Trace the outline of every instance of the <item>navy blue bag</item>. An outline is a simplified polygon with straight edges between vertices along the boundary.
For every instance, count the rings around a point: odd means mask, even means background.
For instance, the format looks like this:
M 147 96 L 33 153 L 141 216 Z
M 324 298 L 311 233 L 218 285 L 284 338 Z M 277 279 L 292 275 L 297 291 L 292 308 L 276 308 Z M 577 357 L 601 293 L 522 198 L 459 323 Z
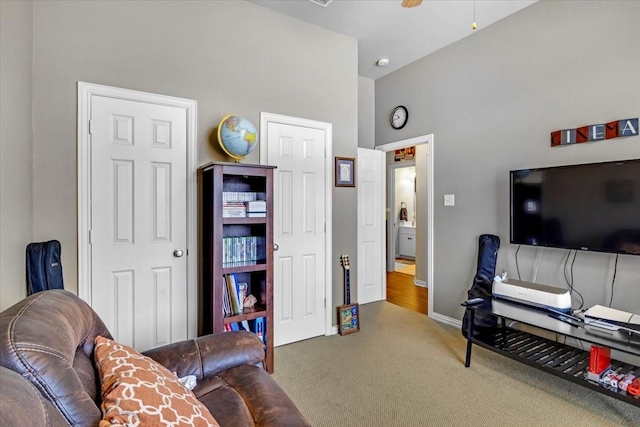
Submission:
M 492 295 L 492 287 L 500 244 L 500 240 L 498 236 L 487 234 L 479 235 L 479 248 L 477 266 L 477 272 L 473 280 L 473 283 L 468 292 L 468 298 L 490 298 Z M 496 326 L 496 318 L 493 316 L 479 312 L 474 315 L 474 330 L 481 329 L 488 329 Z M 462 333 L 466 338 L 467 315 L 466 311 L 462 326 Z
M 32 243 L 27 246 L 26 253 L 27 282 L 28 290 L 28 296 L 40 291 L 54 289 L 64 289 L 63 282 L 63 276 L 61 260 L 61 246 L 59 241 L 55 240 L 46 242 Z

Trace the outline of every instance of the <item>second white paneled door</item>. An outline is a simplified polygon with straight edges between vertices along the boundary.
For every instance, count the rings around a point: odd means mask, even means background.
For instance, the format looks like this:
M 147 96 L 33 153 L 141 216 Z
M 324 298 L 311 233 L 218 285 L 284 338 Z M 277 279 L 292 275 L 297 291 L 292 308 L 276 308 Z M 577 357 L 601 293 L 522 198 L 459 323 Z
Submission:
M 267 122 L 267 129 L 267 156 L 266 163 L 277 167 L 274 174 L 274 241 L 279 247 L 274 253 L 274 342 L 276 346 L 298 341 L 325 334 L 325 145 L 326 131 L 318 129 L 279 123 Z
M 384 244 L 385 221 L 384 223 L 385 208 L 383 197 L 385 184 L 384 179 L 384 170 L 385 154 L 380 151 L 370 149 L 357 148 L 357 170 L 358 224 L 358 249 L 357 302 L 363 304 L 386 299 L 386 290 Z
M 90 234 L 91 256 L 91 304 L 117 340 L 142 351 L 157 346 L 187 338 L 187 196 L 185 188 L 187 170 L 186 166 L 187 120 L 186 109 L 93 95 L 91 103 L 91 183 Z

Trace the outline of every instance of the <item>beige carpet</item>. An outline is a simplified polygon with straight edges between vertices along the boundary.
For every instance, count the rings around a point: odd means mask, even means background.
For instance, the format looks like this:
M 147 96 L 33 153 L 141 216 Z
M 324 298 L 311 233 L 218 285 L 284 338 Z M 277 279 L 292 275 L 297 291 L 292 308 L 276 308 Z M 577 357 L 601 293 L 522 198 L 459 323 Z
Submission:
M 276 348 L 274 377 L 287 392 L 313 426 L 555 426 L 576 427 L 599 426 L 640 426 L 640 408 L 598 393 L 475 346 L 470 369 L 463 366 L 466 342 L 458 329 L 432 321 L 428 317 L 385 302 L 361 305 L 361 332 L 346 336 L 320 337 Z

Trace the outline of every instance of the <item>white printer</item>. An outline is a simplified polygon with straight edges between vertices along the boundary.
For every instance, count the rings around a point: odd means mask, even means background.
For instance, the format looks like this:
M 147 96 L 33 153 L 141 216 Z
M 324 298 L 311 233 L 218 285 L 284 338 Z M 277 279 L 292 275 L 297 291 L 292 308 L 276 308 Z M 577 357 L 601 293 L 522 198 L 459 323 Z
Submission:
M 508 300 L 540 308 L 567 313 L 571 312 L 571 297 L 569 290 L 508 278 L 504 278 L 496 277 L 493 283 L 492 292 L 494 297 Z

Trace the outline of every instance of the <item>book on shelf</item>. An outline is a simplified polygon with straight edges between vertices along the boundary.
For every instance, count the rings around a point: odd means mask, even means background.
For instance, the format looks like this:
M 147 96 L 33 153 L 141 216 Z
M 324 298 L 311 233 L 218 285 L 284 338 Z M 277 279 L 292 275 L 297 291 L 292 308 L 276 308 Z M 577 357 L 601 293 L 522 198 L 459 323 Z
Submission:
M 223 218 L 261 217 L 266 217 L 266 200 L 256 200 L 244 201 L 242 200 L 247 193 L 223 193 L 228 195 L 223 198 L 223 205 L 222 210 Z M 257 193 L 250 193 L 255 195 Z M 255 215 L 257 214 L 264 214 L 262 215 Z
M 223 214 L 223 218 L 243 218 L 247 217 L 247 216 L 246 212 L 242 211 L 243 212 L 224 212 Z
M 250 218 L 255 217 L 267 217 L 266 212 L 247 212 L 246 217 Z
M 240 202 L 242 203 L 257 200 L 258 196 L 258 192 L 223 192 L 222 195 L 223 203 L 228 202 Z
M 235 274 L 227 274 L 222 276 L 225 284 L 223 291 L 223 313 L 225 317 L 242 314 L 244 310 L 243 303 L 248 294 L 248 283 L 239 283 Z
M 264 246 L 264 237 L 250 236 L 243 236 L 237 237 L 233 236 L 223 237 L 223 251 L 222 262 L 225 267 L 231 267 L 255 264 L 256 261 L 265 259 Z
M 242 305 L 239 303 L 239 299 L 237 291 L 236 280 L 235 274 L 227 274 L 226 279 L 227 289 L 229 297 L 231 307 L 231 311 L 233 315 L 237 315 L 242 313 L 243 311 Z
M 266 343 L 265 328 L 265 317 L 260 317 L 255 319 L 248 321 L 249 326 L 249 330 L 254 333 L 260 338 L 263 343 Z
M 245 299 L 247 295 L 248 285 L 247 283 L 237 283 L 237 289 L 240 306 L 243 307 L 243 304 Z
M 223 286 L 222 305 L 223 311 L 223 315 L 226 317 L 232 315 L 232 314 L 229 295 L 228 291 L 228 287 L 226 285 L 226 276 L 223 275 L 223 281 L 225 284 L 225 286 Z
M 266 334 L 266 320 L 264 317 L 260 317 L 252 320 L 244 320 L 240 322 L 231 322 L 224 325 L 224 331 L 246 331 L 254 333 L 261 340 L 263 344 L 266 344 L 267 339 Z
M 255 201 L 245 202 L 246 210 L 249 211 L 253 211 L 262 212 L 266 211 L 266 201 L 264 200 L 257 200 Z
M 231 322 L 227 324 L 225 324 L 225 331 L 244 331 L 253 332 L 250 328 L 249 322 L 246 320 L 244 320 L 240 322 Z
M 222 212 L 223 218 L 238 217 L 246 217 L 246 207 L 244 203 L 240 202 L 223 202 Z

